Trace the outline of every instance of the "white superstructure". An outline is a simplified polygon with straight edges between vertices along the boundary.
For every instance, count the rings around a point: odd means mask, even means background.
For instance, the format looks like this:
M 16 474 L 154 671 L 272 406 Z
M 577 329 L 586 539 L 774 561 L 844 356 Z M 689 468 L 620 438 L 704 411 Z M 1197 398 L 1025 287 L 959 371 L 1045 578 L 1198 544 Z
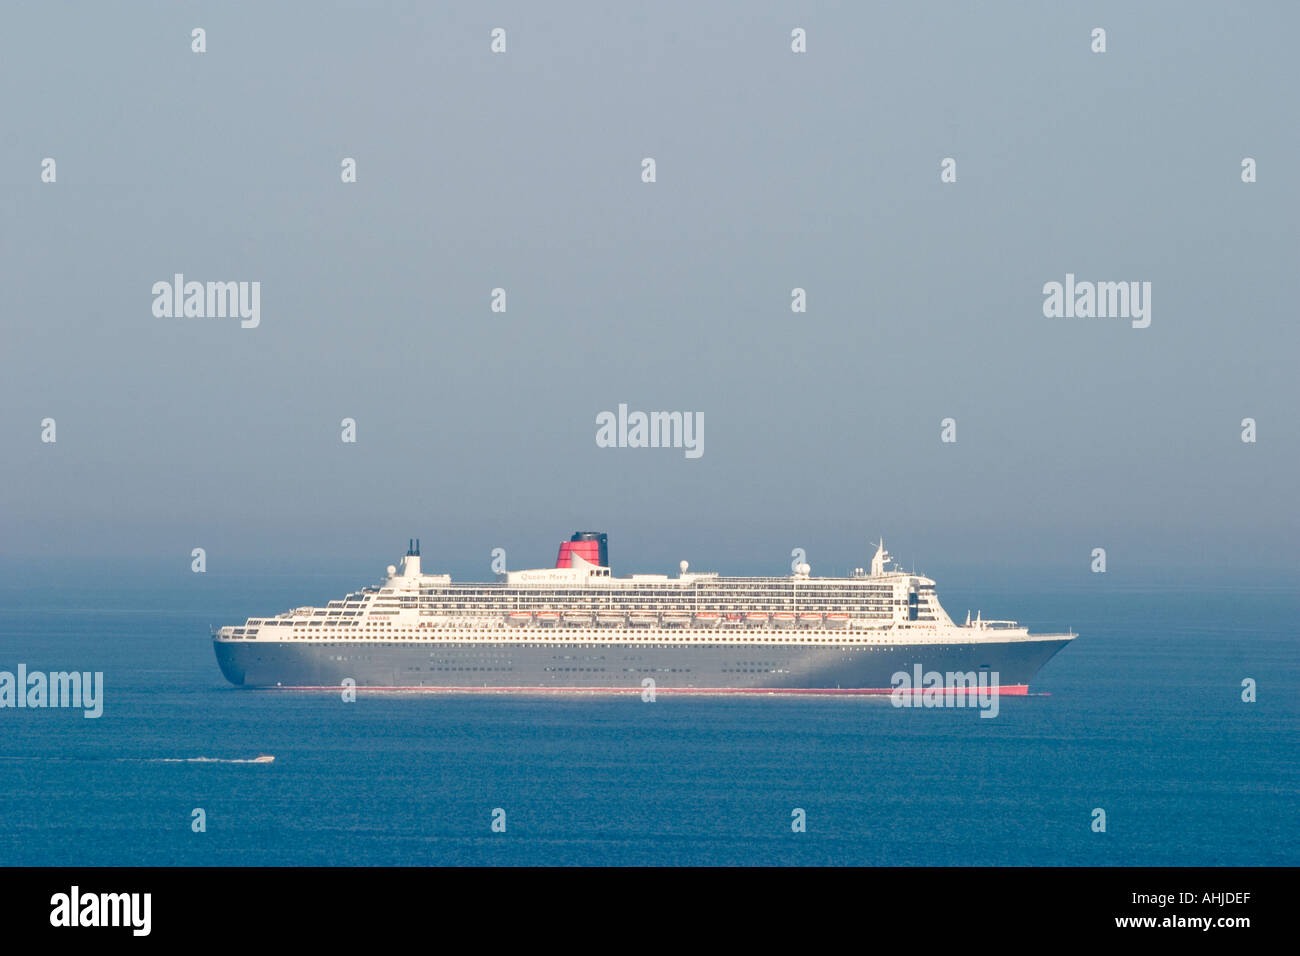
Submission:
M 910 645 L 1044 640 L 1014 622 L 970 621 L 957 626 L 938 603 L 933 580 L 897 569 L 881 542 L 867 570 L 842 578 L 813 578 L 806 563 L 785 577 L 722 577 L 714 572 L 692 572 L 683 560 L 678 575 L 642 574 L 620 577 L 576 554 L 567 555 L 568 566 L 509 572 L 497 583 L 453 583 L 449 574 L 423 574 L 418 542 L 413 542 L 400 566 L 389 566 L 385 581 L 319 607 L 302 607 L 271 617 L 249 618 L 243 626 L 221 627 L 213 636 L 222 642 L 377 642 L 428 641 L 534 644 L 607 643 L 661 645 L 689 644 L 856 645 L 903 644 Z

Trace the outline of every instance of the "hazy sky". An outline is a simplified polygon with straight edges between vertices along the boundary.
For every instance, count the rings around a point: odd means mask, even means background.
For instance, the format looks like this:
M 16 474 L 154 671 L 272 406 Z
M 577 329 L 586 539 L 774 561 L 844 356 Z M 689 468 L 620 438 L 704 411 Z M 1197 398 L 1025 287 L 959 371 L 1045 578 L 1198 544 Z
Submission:
M 506 547 L 511 568 L 551 563 L 557 542 L 579 527 L 608 530 L 616 571 L 670 569 L 683 557 L 702 569 L 788 571 L 791 547 L 805 547 L 815 574 L 866 563 L 867 539 L 882 534 L 900 557 L 921 567 L 985 562 L 1088 570 L 1091 548 L 1106 547 L 1112 574 L 1142 575 L 1160 567 L 1296 570 L 1298 439 L 1296 272 L 1300 203 L 1296 4 L 659 3 L 9 5 L 0 34 L 0 253 L 2 257 L 0 556 L 10 561 L 77 555 L 188 564 L 191 547 L 206 547 L 210 569 L 255 569 L 291 558 L 388 564 L 419 534 L 427 565 L 487 574 L 490 548 Z M 261 321 L 154 317 L 152 286 L 177 272 L 194 281 L 260 281 Z M 1151 320 L 1044 318 L 1042 286 L 1069 273 L 1081 280 L 1151 282 Z M 702 413 L 705 451 L 596 447 L 596 414 L 619 407 Z M 1107 29 L 1107 53 L 1090 52 L 1092 28 Z M 506 29 L 507 53 L 490 52 L 491 28 Z M 1242 157 L 1257 160 L 1258 182 L 1241 182 Z M 791 53 L 792 28 L 807 30 L 807 53 Z M 807 289 L 807 313 L 791 312 L 792 288 Z M 957 182 L 939 182 L 944 157 L 957 160 Z M 342 159 L 356 158 L 357 183 L 341 183 Z M 956 419 L 956 444 L 939 441 L 943 418 Z M 191 28 L 205 28 L 207 52 L 191 52 Z M 343 418 L 357 420 L 357 443 L 340 441 Z M 1258 442 L 1240 441 L 1244 417 L 1257 420 Z M 41 442 L 43 418 L 57 420 L 57 442 Z M 657 182 L 642 183 L 642 158 L 655 158 Z M 41 182 L 43 158 L 56 159 L 57 182 Z M 507 290 L 507 312 L 489 309 L 495 287 Z

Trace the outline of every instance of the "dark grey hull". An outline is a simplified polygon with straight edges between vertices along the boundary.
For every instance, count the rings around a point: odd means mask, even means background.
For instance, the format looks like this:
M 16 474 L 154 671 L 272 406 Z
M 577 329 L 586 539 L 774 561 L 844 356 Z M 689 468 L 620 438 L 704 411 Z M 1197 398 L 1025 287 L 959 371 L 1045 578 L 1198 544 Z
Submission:
M 213 641 L 222 674 L 233 684 L 246 687 L 340 687 L 350 678 L 357 687 L 479 691 L 642 691 L 644 679 L 651 678 L 657 691 L 731 692 L 754 691 L 845 693 L 888 692 L 894 685 L 894 674 L 920 665 L 924 672 L 995 672 L 1003 693 L 1024 693 L 1037 671 L 1071 640 L 1064 636 L 1002 643 L 825 646 L 753 644 L 643 645 L 620 643 L 557 645 L 512 643 L 389 642 L 257 642 Z

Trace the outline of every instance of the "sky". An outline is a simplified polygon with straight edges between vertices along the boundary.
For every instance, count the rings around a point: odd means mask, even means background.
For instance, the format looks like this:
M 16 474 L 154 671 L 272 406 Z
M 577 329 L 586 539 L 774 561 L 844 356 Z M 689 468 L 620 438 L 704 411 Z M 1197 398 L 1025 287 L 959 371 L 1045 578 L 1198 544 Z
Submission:
M 1113 578 L 1292 575 L 1297 569 L 1297 252 L 1300 248 L 1295 4 L 650 3 L 10 5 L 0 35 L 0 263 L 0 564 L 188 568 L 196 546 L 219 573 L 391 564 L 420 535 L 426 568 L 487 579 L 492 548 L 505 548 L 509 567 L 547 566 L 572 530 L 606 530 L 616 573 L 694 568 L 784 574 L 799 546 L 818 575 L 866 565 L 874 539 L 917 568 L 1051 569 L 1086 580 L 1099 546 Z M 1069 274 L 1082 280 L 1151 282 L 1151 320 L 1045 317 L 1043 286 Z M 155 316 L 153 286 L 179 273 L 189 281 L 260 282 L 260 320 Z M 704 449 L 598 447 L 596 416 L 619 408 L 702 415 Z M 793 29 L 806 30 L 806 53 L 791 52 Z M 1242 182 L 1243 158 L 1256 160 L 1257 182 Z M 1242 419 L 1256 420 L 1256 442 L 1242 442 Z M 806 312 L 792 312 L 792 289 L 805 289 Z M 206 52 L 191 50 L 193 28 L 205 29 Z M 342 182 L 343 159 L 356 160 L 356 182 Z M 951 157 L 957 181 L 941 182 L 941 161 Z

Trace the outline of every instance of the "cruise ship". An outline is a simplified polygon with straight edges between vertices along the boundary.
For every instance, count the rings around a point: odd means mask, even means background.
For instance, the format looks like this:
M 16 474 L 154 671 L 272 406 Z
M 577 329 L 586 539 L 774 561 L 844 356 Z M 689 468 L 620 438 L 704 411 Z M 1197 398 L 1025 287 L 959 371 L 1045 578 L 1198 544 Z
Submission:
M 213 630 L 214 650 L 223 675 L 235 686 L 261 688 L 337 688 L 351 686 L 377 689 L 482 692 L 655 692 L 890 694 L 896 673 L 922 671 L 971 675 L 1002 694 L 1024 694 L 1037 671 L 1076 636 L 1072 633 L 1034 634 L 1012 621 L 974 619 L 957 626 L 938 603 L 934 580 L 897 568 L 881 541 L 868 570 L 857 569 L 849 577 L 814 577 L 805 563 L 783 577 L 724 577 L 715 572 L 693 572 L 683 560 L 678 574 L 611 574 L 606 533 L 578 532 L 561 544 L 554 567 L 506 572 L 494 583 L 453 583 L 449 574 L 424 574 L 418 539 L 413 539 L 400 566 L 388 566 L 384 581 L 318 607 L 306 607 Z

